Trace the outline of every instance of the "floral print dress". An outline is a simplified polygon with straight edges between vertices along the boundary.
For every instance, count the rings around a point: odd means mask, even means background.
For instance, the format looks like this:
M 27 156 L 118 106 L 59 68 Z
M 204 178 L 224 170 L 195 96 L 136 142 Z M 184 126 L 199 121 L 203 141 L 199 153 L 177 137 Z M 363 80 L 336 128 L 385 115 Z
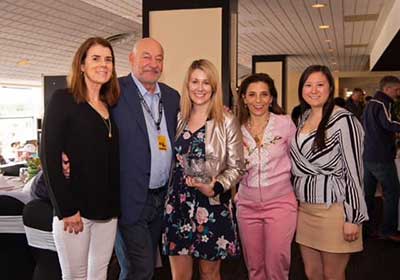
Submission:
M 182 156 L 188 154 L 194 158 L 205 158 L 205 125 L 193 133 L 186 127 L 181 135 L 175 142 L 175 156 L 176 158 L 172 180 L 169 187 L 164 216 L 163 234 L 162 238 L 163 242 L 163 253 L 166 255 L 189 255 L 193 257 L 211 261 L 237 256 L 239 253 L 239 247 L 236 230 L 236 226 L 233 220 L 231 201 L 217 205 L 210 205 L 208 198 L 196 189 L 186 185 L 183 170 L 183 163 Z

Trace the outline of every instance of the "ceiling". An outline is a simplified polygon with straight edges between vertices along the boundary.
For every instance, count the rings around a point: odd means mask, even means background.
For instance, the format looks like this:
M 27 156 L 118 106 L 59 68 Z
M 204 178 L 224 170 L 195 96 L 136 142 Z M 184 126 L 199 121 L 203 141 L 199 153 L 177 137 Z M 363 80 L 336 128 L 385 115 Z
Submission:
M 288 68 L 295 71 L 301 71 L 310 64 L 325 64 L 338 71 L 367 71 L 369 67 L 369 53 L 382 27 L 385 17 L 394 0 L 239 0 L 238 49 L 239 75 L 250 71 L 252 55 L 274 55 L 283 54 L 288 55 Z M 25 83 L 41 83 L 42 75 L 64 75 L 68 73 L 72 57 L 78 46 L 87 38 L 91 36 L 109 37 L 118 34 L 126 33 L 124 37 L 113 44 L 116 57 L 117 71 L 121 76 L 129 72 L 128 55 L 135 41 L 141 37 L 141 27 L 142 17 L 141 12 L 142 0 L 0 0 L 0 83 L 23 81 Z M 315 9 L 310 6 L 316 2 L 325 4 L 325 8 Z M 319 29 L 318 25 L 330 25 L 329 29 Z

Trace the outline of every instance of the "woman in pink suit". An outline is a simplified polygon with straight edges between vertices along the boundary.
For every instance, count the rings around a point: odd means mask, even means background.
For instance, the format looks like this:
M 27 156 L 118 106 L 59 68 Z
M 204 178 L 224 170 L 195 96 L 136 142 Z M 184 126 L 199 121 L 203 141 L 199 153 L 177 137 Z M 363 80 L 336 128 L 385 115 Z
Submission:
M 249 279 L 254 280 L 288 279 L 290 263 L 290 249 L 296 226 L 297 208 L 297 203 L 291 182 L 291 166 L 289 154 L 290 144 L 296 129 L 289 115 L 283 115 L 283 110 L 277 105 L 277 92 L 272 79 L 266 74 L 254 74 L 245 79 L 240 86 L 239 95 L 239 108 L 238 113 L 243 135 L 245 161 L 247 173 L 242 178 L 237 196 L 237 219 L 244 252 L 244 256 L 249 275 Z

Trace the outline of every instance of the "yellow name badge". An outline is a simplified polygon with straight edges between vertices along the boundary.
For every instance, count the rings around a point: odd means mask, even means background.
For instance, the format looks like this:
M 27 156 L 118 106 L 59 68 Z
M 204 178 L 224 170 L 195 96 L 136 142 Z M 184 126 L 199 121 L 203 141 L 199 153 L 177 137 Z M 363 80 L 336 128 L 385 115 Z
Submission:
M 160 151 L 167 151 L 167 139 L 165 135 L 159 135 L 157 136 L 158 142 L 158 147 Z

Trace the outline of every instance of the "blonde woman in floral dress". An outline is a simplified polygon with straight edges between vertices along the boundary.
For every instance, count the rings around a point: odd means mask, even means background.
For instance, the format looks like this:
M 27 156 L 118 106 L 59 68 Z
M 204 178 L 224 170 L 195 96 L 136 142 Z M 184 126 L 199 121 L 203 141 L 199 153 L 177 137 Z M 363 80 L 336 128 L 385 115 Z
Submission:
M 283 115 L 283 111 L 277 104 L 277 92 L 272 79 L 266 74 L 254 74 L 245 79 L 242 83 L 239 92 L 239 118 L 243 135 L 244 149 L 247 173 L 241 180 L 237 197 L 237 217 L 246 265 L 251 280 L 257 280 L 288 279 L 290 263 L 290 248 L 296 227 L 297 203 L 291 182 L 291 166 L 289 154 L 290 143 L 295 133 L 295 127 L 289 115 Z
M 178 119 L 177 134 L 175 144 L 175 153 L 176 161 L 169 186 L 164 217 L 163 252 L 169 256 L 173 279 L 192 279 L 193 259 L 199 259 L 200 278 L 214 280 L 220 279 L 220 268 L 221 260 L 238 255 L 239 250 L 235 225 L 232 214 L 231 191 L 239 180 L 243 170 L 243 158 L 242 137 L 239 124 L 234 116 L 223 111 L 222 94 L 216 68 L 208 61 L 203 59 L 194 61 L 189 68 L 186 76 L 181 99 L 181 113 Z M 201 183 L 195 178 L 185 176 L 183 166 L 185 157 L 196 159 L 204 159 L 211 156 L 216 159 L 215 176 L 210 183 Z

